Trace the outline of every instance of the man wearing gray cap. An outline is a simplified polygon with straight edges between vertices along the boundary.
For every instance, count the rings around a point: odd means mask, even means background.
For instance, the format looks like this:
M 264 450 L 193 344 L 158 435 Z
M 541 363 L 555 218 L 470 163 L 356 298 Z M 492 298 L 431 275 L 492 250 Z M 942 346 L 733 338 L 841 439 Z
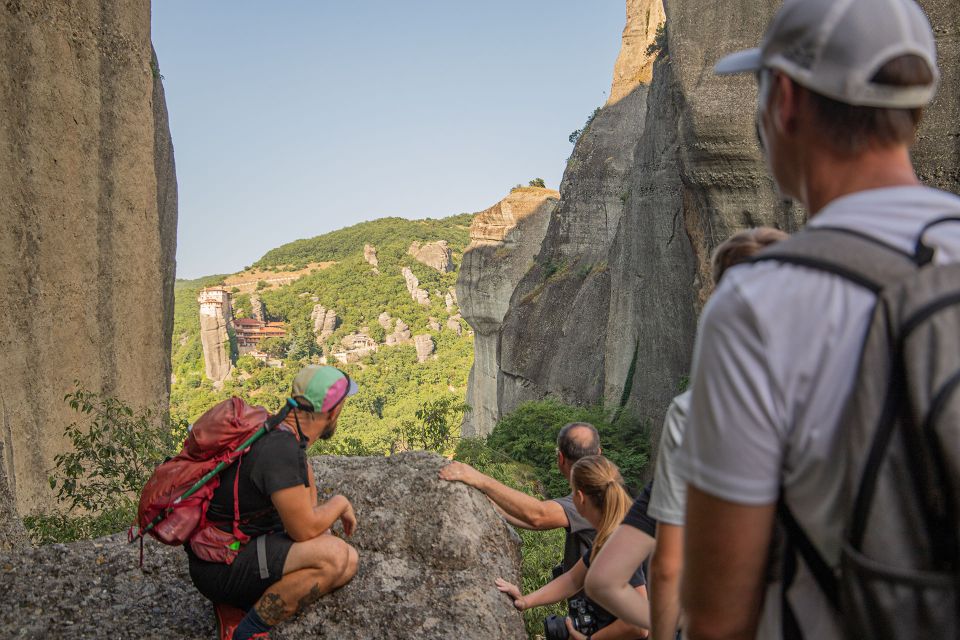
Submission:
M 689 426 L 677 462 L 688 485 L 682 601 L 688 638 L 841 638 L 843 622 L 805 561 L 785 553 L 783 579 L 766 577 L 778 501 L 790 512 L 830 571 L 838 567 L 846 510 L 841 494 L 847 464 L 840 415 L 854 384 L 863 341 L 876 300 L 874 292 L 838 274 L 780 260 L 763 260 L 730 269 L 703 312 L 695 353 Z M 759 85 L 757 131 L 771 172 L 782 195 L 796 200 L 808 210 L 807 239 L 831 227 L 868 244 L 881 244 L 912 256 L 919 235 L 936 250 L 936 264 L 960 261 L 960 225 L 948 224 L 920 233 L 931 220 L 960 215 L 960 198 L 920 185 L 911 164 L 910 151 L 923 108 L 933 99 L 939 79 L 934 38 L 927 17 L 913 0 L 786 0 L 770 24 L 759 48 L 726 56 L 715 66 L 718 74 L 754 72 Z

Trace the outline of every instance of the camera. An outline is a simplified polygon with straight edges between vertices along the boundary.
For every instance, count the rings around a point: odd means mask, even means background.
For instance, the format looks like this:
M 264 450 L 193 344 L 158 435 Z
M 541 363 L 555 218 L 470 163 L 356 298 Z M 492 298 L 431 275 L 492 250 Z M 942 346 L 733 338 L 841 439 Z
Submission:
M 572 621 L 574 629 L 586 635 L 594 633 L 600 629 L 594 608 L 591 602 L 584 597 L 576 597 L 569 600 L 569 616 Z M 548 617 L 544 620 L 545 640 L 567 640 L 569 636 L 564 617 L 553 615 Z

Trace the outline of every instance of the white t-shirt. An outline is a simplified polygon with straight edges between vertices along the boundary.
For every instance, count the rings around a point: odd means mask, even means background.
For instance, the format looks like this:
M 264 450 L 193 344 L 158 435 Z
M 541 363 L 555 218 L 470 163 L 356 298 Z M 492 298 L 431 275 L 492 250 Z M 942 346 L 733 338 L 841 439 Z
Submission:
M 647 513 L 659 522 L 683 527 L 685 519 L 686 493 L 686 482 L 679 472 L 676 462 L 686 427 L 690 403 L 691 391 L 687 391 L 673 399 L 666 413 L 657 458 L 652 493 Z
M 706 493 L 742 505 L 769 505 L 777 501 L 782 484 L 788 506 L 822 555 L 833 566 L 838 565 L 844 518 L 839 502 L 844 460 L 839 438 L 838 418 L 852 387 L 862 345 L 875 299 L 868 291 L 837 276 L 794 265 L 771 262 L 741 265 L 729 270 L 703 312 L 695 350 L 690 418 L 678 462 L 687 481 Z M 926 222 L 949 215 L 960 215 L 960 197 L 924 187 L 896 187 L 861 192 L 839 198 L 820 211 L 807 225 L 850 228 L 912 253 L 919 230 Z M 820 640 L 842 638 L 840 628 L 802 559 L 788 597 L 806 637 Z M 927 244 L 937 247 L 937 263 L 960 261 L 960 222 L 937 225 L 926 234 Z M 769 586 L 757 638 L 781 638 L 780 586 Z

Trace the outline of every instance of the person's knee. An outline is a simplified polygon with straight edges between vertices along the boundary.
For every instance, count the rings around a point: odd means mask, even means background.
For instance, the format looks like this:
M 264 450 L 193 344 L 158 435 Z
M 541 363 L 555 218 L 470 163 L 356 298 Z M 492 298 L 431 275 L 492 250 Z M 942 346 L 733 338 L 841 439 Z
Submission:
M 343 551 L 334 576 L 334 588 L 338 588 L 349 582 L 357 574 L 359 559 L 358 554 L 355 548 L 348 544 L 344 543 L 343 547 Z

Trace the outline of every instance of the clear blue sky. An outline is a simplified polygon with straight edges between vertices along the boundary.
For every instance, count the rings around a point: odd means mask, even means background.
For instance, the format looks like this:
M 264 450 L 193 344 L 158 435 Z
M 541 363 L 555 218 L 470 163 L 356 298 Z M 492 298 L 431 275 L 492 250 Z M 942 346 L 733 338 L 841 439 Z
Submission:
M 483 2 L 440 0 L 282 0 L 268 3 L 245 0 L 154 0 L 153 37 L 166 90 L 179 182 L 178 278 L 237 271 L 279 244 L 383 216 L 438 217 L 484 209 L 503 197 L 513 185 L 539 176 L 556 189 L 572 146 L 566 139 L 607 96 L 625 19 L 624 0 L 487 0 Z

